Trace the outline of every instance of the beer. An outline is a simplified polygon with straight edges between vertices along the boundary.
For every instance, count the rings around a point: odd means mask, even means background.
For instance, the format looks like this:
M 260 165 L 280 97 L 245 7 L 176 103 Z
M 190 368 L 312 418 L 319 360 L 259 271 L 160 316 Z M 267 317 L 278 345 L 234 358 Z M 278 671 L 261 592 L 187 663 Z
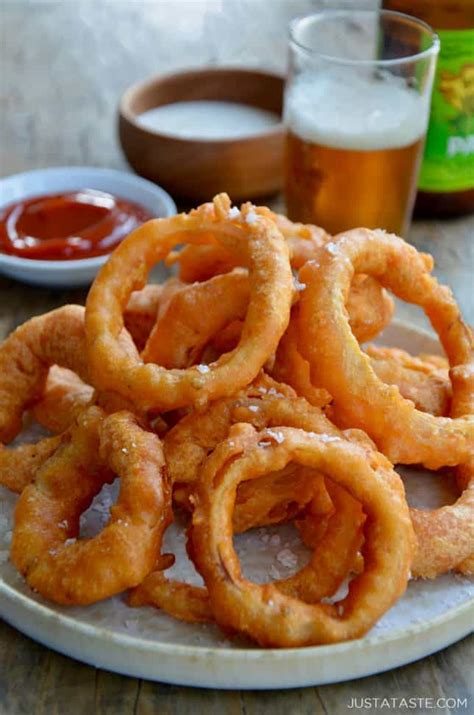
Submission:
M 290 219 L 320 225 L 333 234 L 357 226 L 378 227 L 402 235 L 406 232 L 412 212 L 427 120 L 428 104 L 425 97 L 406 87 L 398 78 L 379 80 L 370 73 L 347 79 L 341 69 L 328 70 L 318 78 L 296 82 L 286 93 L 286 120 L 288 128 L 286 158 L 286 192 L 287 212 Z
M 474 212 L 474 0 L 383 0 L 384 8 L 399 11 L 418 17 L 431 25 L 439 34 L 441 46 L 433 92 L 432 109 L 415 208 L 416 216 L 451 216 Z

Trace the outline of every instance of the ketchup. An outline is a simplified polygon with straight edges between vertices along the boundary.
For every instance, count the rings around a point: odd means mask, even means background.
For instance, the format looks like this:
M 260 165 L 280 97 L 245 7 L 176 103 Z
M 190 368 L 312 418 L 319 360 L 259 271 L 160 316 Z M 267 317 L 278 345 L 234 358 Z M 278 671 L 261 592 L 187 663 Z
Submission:
M 14 203 L 0 210 L 0 251 L 29 259 L 66 260 L 85 258 L 107 254 L 133 230 L 144 222 L 152 218 L 152 214 L 141 205 L 103 192 L 89 189 L 81 190 L 59 194 L 39 196 Z

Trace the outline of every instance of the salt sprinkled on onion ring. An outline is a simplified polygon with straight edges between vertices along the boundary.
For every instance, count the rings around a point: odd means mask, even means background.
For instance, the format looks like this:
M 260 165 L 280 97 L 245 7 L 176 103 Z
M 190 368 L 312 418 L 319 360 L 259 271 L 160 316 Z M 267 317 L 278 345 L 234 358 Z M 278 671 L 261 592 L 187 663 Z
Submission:
M 55 364 L 72 370 L 87 382 L 88 374 L 85 350 L 84 327 L 84 307 L 73 305 L 67 305 L 40 316 L 34 317 L 15 330 L 0 346 L 0 442 L 10 442 L 21 430 L 23 413 L 34 400 L 40 398 L 50 367 Z
M 20 445 L 14 449 L 8 449 L 0 444 L 0 484 L 14 492 L 21 493 L 24 487 L 31 482 L 36 469 L 42 465 L 57 449 L 61 441 L 61 437 L 57 436 L 44 439 L 35 444 L 28 443 Z
M 26 487 L 17 503 L 11 553 L 12 561 L 33 589 L 57 603 L 68 605 L 86 605 L 111 596 L 139 584 L 156 563 L 163 533 L 170 519 L 170 497 L 160 440 L 157 436 L 144 430 L 132 414 L 122 411 L 107 418 L 99 407 L 91 407 L 80 415 L 71 435 L 39 469 L 32 484 Z M 112 508 L 109 522 L 99 534 L 89 539 L 78 539 L 80 518 L 104 483 L 112 480 L 115 473 L 121 477 L 121 488 L 117 504 Z
M 350 328 L 344 307 L 354 273 L 360 272 L 372 275 L 402 299 L 422 307 L 438 333 L 450 363 L 453 388 L 453 401 L 458 401 L 469 393 L 469 388 L 452 378 L 458 373 L 473 369 L 474 357 L 472 334 L 463 321 L 458 307 L 449 288 L 440 285 L 430 273 L 433 261 L 398 237 L 367 229 L 356 229 L 342 234 L 321 249 L 318 263 L 308 262 L 301 270 L 301 279 L 308 286 L 299 299 L 299 350 L 310 363 L 312 383 L 328 390 L 334 399 L 334 413 L 344 426 L 355 426 L 365 430 L 393 463 L 423 463 L 426 467 L 436 469 L 442 466 L 454 466 L 466 462 L 472 453 L 474 441 L 474 416 L 466 411 L 459 417 L 439 417 L 418 411 L 412 402 L 403 398 L 396 387 L 385 385 L 376 375 L 367 356 L 363 354 Z
M 285 441 L 276 444 L 266 430 L 259 433 L 246 424 L 242 441 L 235 427 L 227 440 L 219 445 L 204 466 L 198 484 L 191 536 L 193 556 L 207 586 L 214 615 L 219 625 L 246 633 L 263 646 L 294 647 L 336 642 L 356 638 L 364 634 L 403 593 L 407 585 L 414 546 L 414 537 L 401 481 L 385 459 L 373 451 L 369 460 L 367 449 L 343 439 L 307 433 L 301 430 L 280 427 Z M 290 460 L 315 469 L 329 476 L 361 503 L 368 516 L 363 547 L 364 571 L 351 582 L 348 595 L 336 604 L 307 604 L 284 594 L 273 584 L 257 585 L 251 583 L 242 576 L 232 542 L 232 513 L 237 486 L 243 481 L 257 478 L 268 472 L 285 466 Z
M 216 334 L 232 321 L 244 319 L 248 308 L 250 293 L 250 285 L 247 270 L 237 268 L 229 273 L 216 276 L 203 283 L 185 285 L 175 293 L 159 316 L 147 341 L 142 357 L 145 362 L 154 362 L 166 368 L 186 368 L 196 363 L 200 357 L 204 348 Z
M 240 219 L 229 219 L 230 201 L 226 195 L 219 195 L 212 206 L 205 205 L 187 215 L 153 220 L 143 225 L 122 242 L 99 273 L 89 293 L 86 311 L 86 329 L 89 365 L 94 386 L 102 390 L 114 390 L 144 410 L 169 410 L 193 404 L 202 406 L 212 399 L 230 394 L 251 381 L 274 350 L 288 323 L 293 289 L 293 284 L 287 245 L 272 220 L 262 217 L 251 225 Z M 250 285 L 250 300 L 239 345 L 230 353 L 223 356 L 204 373 L 195 367 L 184 370 L 170 370 L 129 358 L 116 340 L 123 326 L 123 310 L 132 291 L 143 287 L 148 272 L 155 263 L 165 257 L 173 246 L 182 241 L 204 243 L 209 233 L 238 256 L 239 260 L 249 269 Z

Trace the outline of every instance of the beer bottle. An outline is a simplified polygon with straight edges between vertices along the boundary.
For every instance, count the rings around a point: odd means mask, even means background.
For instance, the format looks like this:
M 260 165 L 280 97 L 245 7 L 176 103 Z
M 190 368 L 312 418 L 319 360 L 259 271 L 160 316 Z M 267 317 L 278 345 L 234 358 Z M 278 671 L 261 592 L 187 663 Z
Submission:
M 428 217 L 441 216 L 453 216 L 474 212 L 474 0 L 383 0 L 383 7 L 415 16 L 426 22 L 435 29 L 440 38 L 441 46 L 433 91 L 430 122 L 426 142 L 415 207 L 415 215 Z

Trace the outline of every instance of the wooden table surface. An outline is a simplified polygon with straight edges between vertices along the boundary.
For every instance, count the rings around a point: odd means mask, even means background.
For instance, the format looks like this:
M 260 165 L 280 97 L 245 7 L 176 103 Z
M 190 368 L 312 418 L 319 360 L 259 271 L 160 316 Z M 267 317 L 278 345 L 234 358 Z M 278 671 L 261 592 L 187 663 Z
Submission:
M 115 134 L 116 105 L 122 91 L 133 82 L 172 68 L 211 63 L 245 64 L 283 70 L 285 61 L 285 28 L 290 18 L 315 6 L 314 2 L 295 0 L 273 2 L 270 14 L 267 0 L 157 0 L 153 1 L 95 0 L 53 2 L 5 0 L 0 4 L 0 92 L 0 176 L 40 167 L 59 165 L 85 165 L 126 168 Z M 83 665 L 40 646 L 0 621 L 0 715 L 83 713 L 204 713 L 255 714 L 344 713 L 352 697 L 451 697 L 470 698 L 470 712 L 474 712 L 472 677 L 474 640 L 471 636 L 443 651 L 411 665 L 381 675 L 337 685 L 277 692 L 218 692 L 164 685 L 123 677 Z M 474 323 L 472 272 L 474 265 L 474 222 L 472 217 L 448 222 L 426 222 L 414 224 L 409 239 L 419 247 L 436 255 L 438 274 L 452 285 L 468 319 Z M 0 277 L 0 339 L 23 320 L 66 302 L 84 302 L 84 291 L 54 291 L 28 287 Z M 400 315 L 415 322 L 423 321 L 416 311 L 403 305 Z M 462 709 L 437 708 L 435 712 L 469 712 Z M 431 708 L 420 707 L 417 712 L 434 712 Z

